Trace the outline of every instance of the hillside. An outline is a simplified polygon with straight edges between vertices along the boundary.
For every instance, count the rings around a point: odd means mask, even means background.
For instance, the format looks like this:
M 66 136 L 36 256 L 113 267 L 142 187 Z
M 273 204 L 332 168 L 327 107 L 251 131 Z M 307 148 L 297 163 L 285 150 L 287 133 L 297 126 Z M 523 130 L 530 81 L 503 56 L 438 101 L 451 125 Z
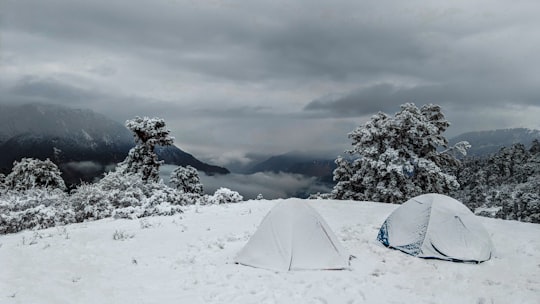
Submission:
M 134 143 L 133 135 L 125 126 L 102 115 L 89 110 L 73 109 L 61 106 L 45 104 L 27 104 L 23 105 L 0 105 L 0 169 L 7 173 L 15 160 L 19 160 L 23 157 L 30 157 L 42 159 L 48 158 L 54 161 L 60 168 L 67 183 L 77 183 L 81 180 L 90 181 L 104 172 L 109 165 L 115 164 L 123 160 Z M 158 156 L 168 164 L 181 165 L 190 165 L 209 174 L 225 174 L 229 171 L 224 168 L 203 163 L 190 154 L 183 151 L 175 146 L 157 149 Z
M 534 130 L 523 128 L 516 128 L 512 129 L 504 129 L 470 132 L 464 133 L 449 140 L 450 146 L 461 141 L 468 141 L 472 146 L 468 151 L 468 155 L 475 156 L 485 156 L 497 152 L 502 147 L 509 147 L 513 144 L 517 143 L 521 143 L 528 147 L 534 139 L 540 139 L 540 130 Z
M 278 201 L 249 201 L 231 205 L 189 206 L 182 215 L 166 217 L 152 217 L 139 220 L 121 220 L 109 219 L 37 231 L 29 231 L 0 236 L 0 302 L 5 303 L 293 303 L 538 303 L 540 295 L 540 274 L 538 262 L 540 258 L 540 225 L 484 218 L 479 218 L 492 237 L 496 253 L 490 261 L 479 264 L 466 264 L 416 258 L 384 247 L 375 240 L 380 225 L 397 205 L 343 201 L 309 201 L 326 220 L 350 254 L 354 255 L 350 271 L 314 271 L 276 272 L 233 264 L 233 259 L 254 232 L 264 216 Z

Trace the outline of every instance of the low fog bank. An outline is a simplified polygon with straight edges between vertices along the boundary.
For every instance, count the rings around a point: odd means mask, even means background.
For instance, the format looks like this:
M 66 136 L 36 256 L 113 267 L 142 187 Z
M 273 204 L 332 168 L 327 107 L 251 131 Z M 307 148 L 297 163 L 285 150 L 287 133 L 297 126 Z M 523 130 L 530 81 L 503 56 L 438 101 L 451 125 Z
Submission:
M 313 177 L 308 177 L 299 174 L 260 172 L 252 174 L 238 174 L 234 173 L 225 175 L 219 175 L 209 176 L 202 172 L 198 172 L 206 194 L 213 194 L 218 188 L 223 187 L 239 192 L 245 199 L 252 199 L 256 198 L 258 194 L 262 194 L 264 198 L 269 199 L 296 197 L 306 197 L 310 194 L 320 192 L 322 193 L 331 191 L 331 186 L 319 182 Z M 164 182 L 168 183 L 170 174 L 177 166 L 171 165 L 163 165 L 160 170 L 160 175 Z

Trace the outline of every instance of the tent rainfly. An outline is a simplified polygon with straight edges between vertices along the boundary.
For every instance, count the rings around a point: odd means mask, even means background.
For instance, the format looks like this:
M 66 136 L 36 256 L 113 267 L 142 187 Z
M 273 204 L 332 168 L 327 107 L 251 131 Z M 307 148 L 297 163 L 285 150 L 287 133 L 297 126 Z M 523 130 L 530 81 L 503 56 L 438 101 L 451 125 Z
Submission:
M 490 259 L 493 248 L 490 236 L 476 217 L 468 208 L 458 201 L 450 197 L 439 194 L 425 194 L 413 198 L 409 200 L 395 210 L 386 220 L 380 229 L 377 239 L 387 247 L 399 250 L 414 256 L 464 262 L 482 262 Z
M 254 234 L 235 259 L 236 263 L 249 266 L 279 271 L 298 270 L 336 270 L 349 268 L 349 256 L 323 218 L 311 207 L 306 202 L 294 200 L 287 200 L 279 203 L 267 214 Z

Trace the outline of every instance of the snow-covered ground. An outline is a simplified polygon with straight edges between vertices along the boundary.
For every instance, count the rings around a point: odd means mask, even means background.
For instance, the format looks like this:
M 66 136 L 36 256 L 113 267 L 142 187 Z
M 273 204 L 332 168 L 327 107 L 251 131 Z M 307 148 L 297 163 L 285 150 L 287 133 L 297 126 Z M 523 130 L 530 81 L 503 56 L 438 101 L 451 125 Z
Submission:
M 490 261 L 480 264 L 466 264 L 416 258 L 384 247 L 375 240 L 380 225 L 397 206 L 385 204 L 338 201 L 308 201 L 322 215 L 350 253 L 356 257 L 352 262 L 350 271 L 312 271 L 276 272 L 233 264 L 234 257 L 254 232 L 264 216 L 278 201 L 249 201 L 236 204 L 186 207 L 185 214 L 167 217 L 154 217 L 137 220 L 121 220 L 109 219 L 42 230 L 0 236 L 0 303 L 274 303 L 540 303 L 540 225 L 485 218 L 480 218 L 492 237 L 496 252 Z

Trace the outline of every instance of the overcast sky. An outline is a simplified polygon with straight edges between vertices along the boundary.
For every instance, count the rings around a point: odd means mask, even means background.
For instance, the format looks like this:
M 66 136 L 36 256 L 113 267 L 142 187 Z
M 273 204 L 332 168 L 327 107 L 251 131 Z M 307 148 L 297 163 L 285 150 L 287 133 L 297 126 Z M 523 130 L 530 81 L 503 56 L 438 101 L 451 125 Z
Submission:
M 224 165 L 233 160 L 248 161 L 250 153 L 279 154 L 294 150 L 322 150 L 338 153 L 348 147 L 347 133 L 378 111 L 394 114 L 404 102 L 440 104 L 452 125 L 447 134 L 448 138 L 466 131 L 513 127 L 540 128 L 540 1 L 491 0 L 487 1 L 270 1 L 94 0 L 1 0 L 0 5 L 0 103 L 51 102 L 78 108 L 89 108 L 122 122 L 137 115 L 164 117 L 174 136 L 178 146 L 202 159 Z

